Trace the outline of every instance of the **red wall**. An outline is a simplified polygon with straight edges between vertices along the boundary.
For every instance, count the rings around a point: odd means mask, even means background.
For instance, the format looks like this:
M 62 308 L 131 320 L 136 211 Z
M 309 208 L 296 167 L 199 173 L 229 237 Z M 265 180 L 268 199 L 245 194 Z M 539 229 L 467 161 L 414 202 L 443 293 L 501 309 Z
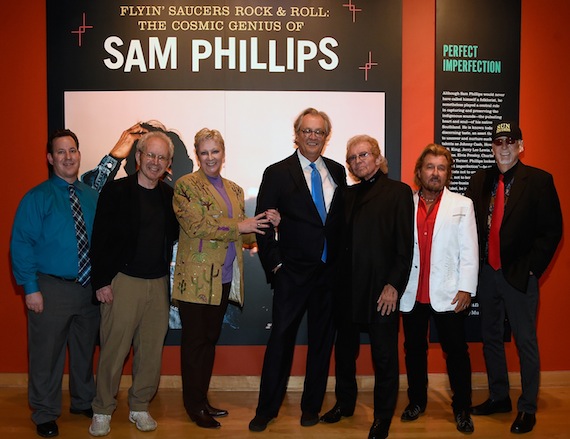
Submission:
M 3 160 L 4 187 L 1 192 L 0 244 L 0 344 L 2 351 L 0 373 L 27 372 L 26 318 L 22 298 L 11 275 L 9 259 L 9 238 L 13 217 L 18 203 L 25 191 L 46 178 L 45 153 L 47 118 L 45 0 L 32 0 L 28 2 L 9 2 L 4 5 L 0 20 L 0 53 L 3 57 L 0 72 L 2 104 L 0 109 L 5 141 Z M 570 15 L 570 3 L 566 0 L 552 0 L 546 8 L 541 0 L 522 0 L 521 106 L 520 121 L 525 137 L 524 162 L 549 170 L 554 175 L 565 216 L 570 213 L 569 203 L 570 189 L 563 184 L 566 162 L 561 159 L 559 151 L 567 153 L 566 130 L 569 124 L 567 109 L 570 99 L 570 86 L 567 79 L 570 63 L 567 55 L 570 39 L 567 20 Z M 424 146 L 433 141 L 434 109 L 434 62 L 435 0 L 403 0 L 403 101 L 402 124 L 402 174 L 405 182 L 412 185 L 412 171 L 416 157 Z M 558 252 L 555 263 L 542 280 L 538 331 L 543 371 L 570 370 L 570 351 L 560 348 L 559 339 L 570 332 L 570 297 L 564 273 L 569 272 L 570 254 L 563 240 Z M 256 375 L 260 373 L 264 347 L 218 347 L 214 373 L 231 375 Z M 179 374 L 178 347 L 165 347 L 163 366 L 163 374 Z M 430 355 L 430 372 L 445 372 L 445 366 L 440 348 L 432 345 Z M 474 371 L 484 371 L 480 344 L 472 344 L 471 355 Z M 359 361 L 359 374 L 372 374 L 369 352 L 364 348 Z M 293 374 L 304 374 L 304 348 L 298 348 Z M 518 370 L 518 361 L 513 344 L 508 344 L 509 370 Z

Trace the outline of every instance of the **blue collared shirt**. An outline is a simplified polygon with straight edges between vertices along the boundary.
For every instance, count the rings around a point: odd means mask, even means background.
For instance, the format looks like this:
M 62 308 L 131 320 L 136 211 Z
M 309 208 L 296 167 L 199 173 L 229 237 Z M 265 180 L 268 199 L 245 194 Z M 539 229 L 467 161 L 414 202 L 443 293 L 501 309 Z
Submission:
M 78 265 L 77 242 L 69 197 L 68 182 L 54 175 L 44 182 L 30 190 L 22 199 L 17 209 L 13 226 L 10 247 L 13 273 L 18 285 L 22 285 L 26 294 L 39 291 L 37 274 L 42 273 L 65 278 L 76 278 L 78 274 Z M 82 209 L 89 239 L 90 240 L 96 208 L 98 192 L 77 179 L 74 184 Z

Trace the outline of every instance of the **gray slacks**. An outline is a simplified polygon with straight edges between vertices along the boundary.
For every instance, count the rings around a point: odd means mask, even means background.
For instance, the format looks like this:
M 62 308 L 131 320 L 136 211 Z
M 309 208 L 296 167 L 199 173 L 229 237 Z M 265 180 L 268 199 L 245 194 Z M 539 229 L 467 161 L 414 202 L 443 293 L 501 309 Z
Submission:
M 526 292 L 522 292 L 514 288 L 506 281 L 501 270 L 496 271 L 487 264 L 482 267 L 477 296 L 480 305 L 481 319 L 481 332 L 483 343 L 483 349 L 487 372 L 490 396 L 491 399 L 500 400 L 509 396 L 509 387 L 508 372 L 504 344 L 504 321 L 506 315 L 510 324 L 519 356 L 522 392 L 517 405 L 517 410 L 529 413 L 535 413 L 537 409 L 537 401 L 540 378 L 540 361 L 536 330 L 536 320 L 539 296 L 538 279 L 534 276 L 530 276 Z
M 57 419 L 61 415 L 62 395 L 62 380 L 67 349 L 69 349 L 69 383 L 71 398 L 71 407 L 78 409 L 88 409 L 95 395 L 95 388 L 93 376 L 93 355 L 98 333 L 100 316 L 99 306 L 92 303 L 92 290 L 90 285 L 83 287 L 77 283 L 56 278 L 51 276 L 39 274 L 39 286 L 44 302 L 44 312 L 37 314 L 28 310 L 28 336 L 29 370 L 28 395 L 30 406 L 33 410 L 32 419 L 36 425 Z

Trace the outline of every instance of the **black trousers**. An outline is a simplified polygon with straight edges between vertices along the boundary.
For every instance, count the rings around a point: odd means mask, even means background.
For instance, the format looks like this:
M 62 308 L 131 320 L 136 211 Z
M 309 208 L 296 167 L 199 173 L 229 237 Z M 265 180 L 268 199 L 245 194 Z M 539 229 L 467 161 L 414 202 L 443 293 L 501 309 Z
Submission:
M 272 327 L 265 354 L 262 372 L 258 405 L 256 414 L 265 417 L 272 418 L 277 416 L 285 394 L 291 370 L 297 332 L 303 316 L 307 311 L 308 345 L 305 381 L 301 404 L 302 412 L 318 414 L 321 409 L 325 393 L 333 341 L 332 314 L 332 293 L 326 281 L 325 265 L 323 264 L 315 273 L 307 283 L 299 286 L 284 265 L 277 273 L 274 282 L 273 315 Z
M 446 363 L 452 394 L 452 405 L 454 412 L 468 410 L 471 406 L 471 396 L 472 390 L 470 357 L 468 351 L 468 346 L 465 339 L 465 313 L 446 312 L 442 313 L 435 312 L 429 304 L 416 303 L 412 311 L 408 313 L 402 313 L 405 340 L 404 344 L 408 386 L 408 397 L 410 402 L 426 408 L 427 402 L 428 374 L 428 329 L 430 317 L 434 319 L 441 346 L 446 356 Z
M 486 263 L 482 269 L 479 281 L 478 296 L 481 313 L 481 330 L 483 342 L 483 350 L 487 372 L 490 396 L 493 400 L 509 397 L 509 387 L 508 372 L 504 344 L 504 321 L 507 314 L 519 355 L 522 393 L 518 401 L 517 410 L 529 413 L 535 413 L 537 409 L 537 401 L 540 379 L 540 361 L 536 329 L 536 321 L 539 297 L 538 279 L 534 276 L 530 276 L 526 292 L 522 292 L 514 288 L 506 281 L 501 270 L 495 271 Z
M 336 380 L 335 389 L 335 394 L 337 402 L 342 408 L 344 413 L 353 413 L 356 403 L 358 391 L 356 377 L 356 359 L 358 358 L 360 347 L 360 334 L 361 330 L 360 326 L 352 322 L 350 315 L 341 320 L 337 319 L 336 337 L 334 354 L 335 358 L 335 376 Z
M 180 353 L 181 357 L 181 370 L 184 407 L 188 413 L 196 413 L 204 408 L 207 401 L 207 395 L 212 374 L 215 356 L 215 348 L 221 332 L 223 319 L 227 308 L 231 283 L 222 285 L 222 297 L 220 305 L 210 305 L 185 302 L 179 302 L 179 312 L 182 324 Z
M 350 412 L 354 410 L 357 397 L 356 362 L 359 352 L 361 330 L 369 332 L 370 338 L 370 347 L 375 373 L 374 398 L 374 418 L 386 420 L 392 418 L 395 410 L 399 388 L 399 364 L 398 341 L 399 312 L 394 312 L 387 316 L 382 316 L 378 312 L 371 324 L 363 325 L 355 324 L 350 319 L 350 312 L 343 319 L 337 319 L 337 332 L 335 346 L 335 374 L 336 378 L 335 395 L 344 412 Z

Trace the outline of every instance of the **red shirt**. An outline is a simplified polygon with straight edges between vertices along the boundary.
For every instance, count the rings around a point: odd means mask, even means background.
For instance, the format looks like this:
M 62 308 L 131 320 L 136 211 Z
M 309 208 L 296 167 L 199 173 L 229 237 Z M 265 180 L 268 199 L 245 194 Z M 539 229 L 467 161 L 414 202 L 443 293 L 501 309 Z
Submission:
M 420 265 L 418 287 L 416 299 L 418 302 L 426 304 L 430 303 L 429 292 L 430 267 L 431 263 L 431 255 L 432 241 L 435 222 L 441 199 L 442 191 L 439 195 L 429 211 L 424 200 L 420 197 L 418 202 L 417 219 L 418 247 L 419 245 Z

